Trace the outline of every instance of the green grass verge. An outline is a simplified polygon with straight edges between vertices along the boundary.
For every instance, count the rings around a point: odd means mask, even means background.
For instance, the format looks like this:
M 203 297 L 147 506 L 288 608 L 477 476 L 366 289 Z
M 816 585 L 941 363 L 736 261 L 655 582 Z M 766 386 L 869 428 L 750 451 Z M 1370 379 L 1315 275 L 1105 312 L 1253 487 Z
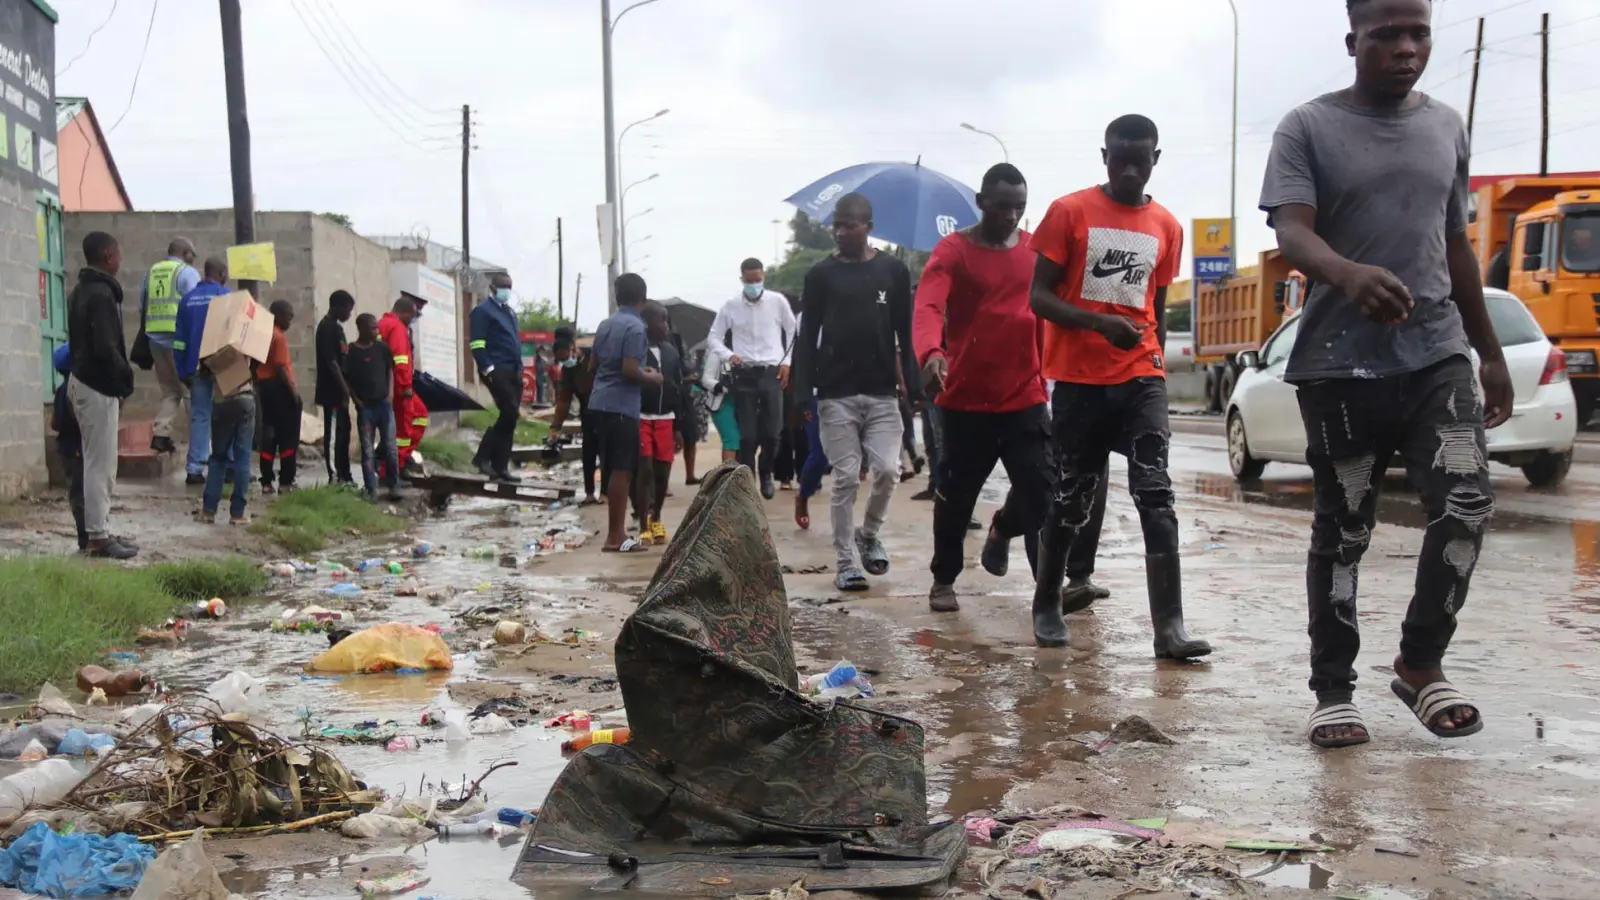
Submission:
M 431 437 L 426 437 L 422 442 L 419 448 L 424 458 L 430 466 L 438 466 L 450 470 L 469 473 L 472 469 L 473 448 L 465 442 Z
M 266 511 L 251 527 L 252 531 L 269 537 L 292 553 L 308 553 L 323 549 L 331 540 L 352 535 L 377 535 L 395 532 L 404 527 L 404 520 L 383 511 L 348 488 L 327 486 L 301 490 L 279 497 L 268 505 Z
M 550 428 L 547 422 L 524 417 L 519 419 L 515 435 L 515 445 L 526 446 L 542 443 L 550 433 Z M 490 410 L 475 410 L 460 413 L 460 422 L 462 427 L 485 432 L 498 419 L 498 412 Z
M 233 599 L 260 591 L 266 579 L 256 564 L 245 559 L 201 560 L 134 567 L 100 564 L 69 557 L 15 557 L 0 560 L 0 621 L 5 621 L 6 639 L 0 642 L 0 691 L 29 695 L 47 680 L 65 685 L 79 665 L 99 660 L 109 648 L 129 645 L 138 629 L 155 626 L 190 602 L 215 596 Z

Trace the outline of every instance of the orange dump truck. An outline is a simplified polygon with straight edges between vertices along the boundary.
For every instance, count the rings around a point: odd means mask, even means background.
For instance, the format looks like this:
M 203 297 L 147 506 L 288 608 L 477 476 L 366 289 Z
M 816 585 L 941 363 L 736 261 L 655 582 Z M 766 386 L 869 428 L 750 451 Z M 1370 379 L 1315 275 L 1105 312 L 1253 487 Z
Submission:
M 1240 352 L 1258 349 L 1282 321 L 1285 314 L 1300 308 L 1305 298 L 1305 280 L 1290 267 L 1279 251 L 1275 249 L 1260 254 L 1260 263 L 1252 272 L 1219 284 L 1198 286 L 1194 320 L 1195 354 L 1197 362 L 1206 373 L 1207 409 L 1220 414 L 1233 390 L 1240 372 L 1236 359 Z
M 1600 270 L 1600 172 L 1532 176 L 1482 176 L 1472 179 L 1473 203 L 1469 231 L 1487 285 L 1508 290 L 1524 302 L 1550 341 L 1565 353 L 1581 426 L 1592 419 L 1600 393 Z

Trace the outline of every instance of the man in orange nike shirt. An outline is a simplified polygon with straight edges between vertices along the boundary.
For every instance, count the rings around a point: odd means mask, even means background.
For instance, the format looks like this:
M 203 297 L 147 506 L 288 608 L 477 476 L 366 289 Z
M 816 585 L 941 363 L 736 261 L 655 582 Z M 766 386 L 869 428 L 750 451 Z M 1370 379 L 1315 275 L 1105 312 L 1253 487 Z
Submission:
M 1107 130 L 1102 155 L 1108 170 L 1108 183 L 1059 198 L 1052 204 L 1030 242 L 1037 255 L 1031 293 L 1032 310 L 1045 321 L 1044 375 L 1056 382 L 1052 402 L 1058 480 L 1049 519 L 1042 535 L 1033 608 L 1036 644 L 1046 647 L 1066 647 L 1069 638 L 1059 595 L 1072 539 L 1088 524 L 1110 452 L 1120 453 L 1129 459 L 1129 486 L 1145 538 L 1147 582 L 1157 658 L 1190 659 L 1210 654 L 1210 644 L 1187 637 L 1183 621 L 1178 526 L 1168 464 L 1170 433 L 1163 353 L 1165 297 L 1181 266 L 1183 231 L 1176 219 L 1144 192 L 1159 157 L 1157 128 L 1150 119 L 1132 114 L 1113 121 Z

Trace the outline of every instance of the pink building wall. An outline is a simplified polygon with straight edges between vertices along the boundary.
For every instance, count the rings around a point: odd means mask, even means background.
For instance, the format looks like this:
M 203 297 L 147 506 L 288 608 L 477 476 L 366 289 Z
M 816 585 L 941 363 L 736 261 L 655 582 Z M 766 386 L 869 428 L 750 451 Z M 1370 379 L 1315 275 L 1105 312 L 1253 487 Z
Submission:
M 118 178 L 113 169 L 108 152 L 101 141 L 89 107 L 85 106 L 68 122 L 60 126 L 58 137 L 59 159 L 59 190 L 62 206 L 67 212 L 122 212 L 131 210 L 131 205 L 123 194 Z

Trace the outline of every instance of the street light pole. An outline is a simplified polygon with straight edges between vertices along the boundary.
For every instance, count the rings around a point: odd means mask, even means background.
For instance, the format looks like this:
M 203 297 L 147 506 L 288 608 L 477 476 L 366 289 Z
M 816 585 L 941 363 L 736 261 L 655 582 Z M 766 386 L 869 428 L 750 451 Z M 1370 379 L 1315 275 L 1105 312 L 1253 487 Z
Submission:
M 606 183 L 606 201 L 610 206 L 612 233 L 611 260 L 608 267 L 608 314 L 616 311 L 614 282 L 620 273 L 617 254 L 618 240 L 618 224 L 617 195 L 618 181 L 614 117 L 612 40 L 615 27 L 628 12 L 658 0 L 641 0 L 625 8 L 613 19 L 610 14 L 610 0 L 600 0 L 602 33 L 603 97 Z
M 971 124 L 963 122 L 959 127 L 991 138 L 1001 147 L 1005 163 L 1009 163 L 1009 153 L 1007 148 L 1003 141 L 997 135 L 992 132 L 977 128 Z
M 1233 42 L 1232 106 L 1232 138 L 1230 188 L 1230 238 L 1229 242 L 1230 262 L 1230 276 L 1238 276 L 1238 259 L 1237 246 L 1239 238 L 1237 219 L 1238 127 L 1239 105 L 1240 33 L 1238 9 L 1235 0 L 1228 0 L 1234 21 Z
M 654 207 L 652 207 L 637 213 L 636 213 L 628 217 L 627 221 L 630 222 L 646 215 L 654 211 Z M 626 222 L 623 224 L 626 226 Z
M 617 140 L 616 171 L 616 179 L 619 184 L 624 183 L 623 168 L 622 147 L 628 132 L 635 127 L 658 119 L 668 114 L 671 110 L 665 108 L 650 116 L 634 122 L 625 127 Z M 625 200 L 619 200 L 616 207 L 617 220 L 620 224 L 616 232 L 617 239 L 622 251 L 621 267 L 624 272 L 627 268 L 626 249 L 626 229 L 629 218 L 625 213 Z
M 652 175 L 628 185 L 621 193 L 617 206 L 619 213 L 625 209 L 626 197 L 629 191 L 641 184 L 654 180 L 659 177 L 659 173 L 653 173 Z M 628 270 L 627 249 L 627 242 L 623 239 L 620 243 L 621 253 L 621 267 L 624 272 Z M 625 218 L 621 221 L 626 222 Z

